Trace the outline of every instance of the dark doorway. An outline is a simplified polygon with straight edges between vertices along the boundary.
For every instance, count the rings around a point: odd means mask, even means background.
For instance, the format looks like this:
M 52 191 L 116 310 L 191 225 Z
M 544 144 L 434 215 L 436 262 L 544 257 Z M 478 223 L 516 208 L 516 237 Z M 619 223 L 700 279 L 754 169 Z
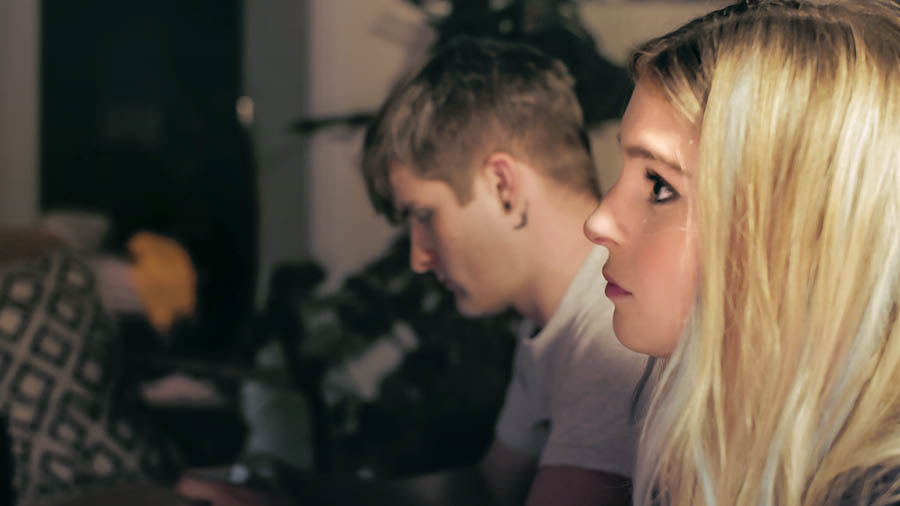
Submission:
M 242 88 L 242 2 L 238 0 L 155 0 L 146 2 L 44 0 L 42 7 L 41 208 L 47 210 L 63 208 L 91 210 L 108 214 L 113 226 L 108 248 L 118 250 L 137 230 L 149 230 L 178 239 L 189 251 L 198 273 L 198 315 L 195 329 L 185 344 L 207 355 L 229 353 L 252 309 L 256 264 L 256 200 L 255 173 L 249 135 L 239 123 L 234 109 Z

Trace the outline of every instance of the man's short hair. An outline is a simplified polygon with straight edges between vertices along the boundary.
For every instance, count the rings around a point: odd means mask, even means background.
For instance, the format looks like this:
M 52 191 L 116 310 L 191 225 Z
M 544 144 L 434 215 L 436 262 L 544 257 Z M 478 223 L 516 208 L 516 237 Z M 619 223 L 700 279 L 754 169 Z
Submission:
M 367 130 L 363 147 L 362 170 L 372 202 L 378 211 L 393 219 L 393 206 L 389 175 L 392 166 L 405 166 L 419 177 L 447 182 L 463 205 L 471 199 L 475 171 L 491 153 L 504 152 L 526 161 L 548 178 L 577 191 L 599 192 L 580 106 L 573 89 L 574 81 L 563 63 L 526 44 L 461 36 L 440 49 L 418 73 L 395 88 Z

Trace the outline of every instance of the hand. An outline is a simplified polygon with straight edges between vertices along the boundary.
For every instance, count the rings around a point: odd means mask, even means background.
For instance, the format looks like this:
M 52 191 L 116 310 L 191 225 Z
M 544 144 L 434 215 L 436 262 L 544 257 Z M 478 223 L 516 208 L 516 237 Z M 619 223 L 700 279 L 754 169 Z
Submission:
M 280 506 L 284 503 L 271 493 L 243 486 L 230 484 L 224 481 L 224 472 L 219 472 L 207 470 L 188 471 L 180 480 L 175 487 L 177 494 L 181 497 L 198 501 L 203 501 L 213 506 Z
M 123 505 L 136 506 L 204 506 L 209 503 L 198 501 L 179 496 L 170 488 L 153 485 L 123 485 L 112 487 L 85 490 L 63 500 L 53 501 L 48 504 L 55 506 L 119 506 Z

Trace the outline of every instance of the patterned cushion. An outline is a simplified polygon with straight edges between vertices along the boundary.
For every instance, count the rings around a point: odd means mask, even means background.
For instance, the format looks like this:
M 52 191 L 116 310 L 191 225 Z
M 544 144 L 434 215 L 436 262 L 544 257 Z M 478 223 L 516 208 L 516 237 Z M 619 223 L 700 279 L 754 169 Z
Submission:
M 150 434 L 155 434 L 142 417 L 120 413 L 113 402 L 116 356 L 113 349 L 114 328 L 111 320 L 104 311 L 96 294 L 94 277 L 87 264 L 68 254 L 57 254 L 51 257 L 7 267 L 0 275 L 0 412 L 7 417 L 13 450 L 17 496 L 24 503 L 76 491 L 86 486 L 109 485 L 142 479 L 163 477 L 170 464 L 167 447 Z

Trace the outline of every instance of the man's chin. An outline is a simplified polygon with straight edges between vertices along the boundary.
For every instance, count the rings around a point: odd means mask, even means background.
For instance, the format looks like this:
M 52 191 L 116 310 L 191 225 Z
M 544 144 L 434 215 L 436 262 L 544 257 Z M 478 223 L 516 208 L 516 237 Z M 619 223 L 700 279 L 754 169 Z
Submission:
M 502 308 L 499 309 L 479 304 L 467 297 L 457 295 L 455 299 L 457 311 L 461 315 L 467 318 L 476 318 L 494 315 L 502 312 Z
M 458 295 L 455 300 L 457 312 L 461 315 L 465 317 L 470 318 L 481 316 L 481 314 L 476 307 L 467 301 L 461 301 Z

